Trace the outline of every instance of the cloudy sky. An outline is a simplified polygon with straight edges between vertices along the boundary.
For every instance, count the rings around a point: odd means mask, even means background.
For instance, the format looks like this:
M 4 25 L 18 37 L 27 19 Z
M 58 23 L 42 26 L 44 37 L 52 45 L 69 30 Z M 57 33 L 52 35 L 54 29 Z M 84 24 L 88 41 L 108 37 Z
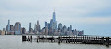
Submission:
M 8 22 L 8 18 L 11 21 L 10 24 L 14 25 L 16 21 L 17 22 L 21 22 L 23 28 L 24 26 L 28 31 L 29 22 L 33 23 L 32 24 L 32 28 L 35 26 L 33 25 L 37 23 L 37 20 L 41 21 L 40 22 L 41 27 L 44 27 L 44 23 L 45 21 L 49 22 L 52 17 L 52 13 L 54 10 L 55 9 L 57 21 L 59 23 L 61 23 L 68 26 L 71 25 L 73 26 L 73 29 L 82 30 L 84 30 L 86 35 L 92 35 L 107 36 L 111 36 L 111 0 L 0 0 L 0 30 L 2 30 L 5 26 L 6 28 L 6 26 Z

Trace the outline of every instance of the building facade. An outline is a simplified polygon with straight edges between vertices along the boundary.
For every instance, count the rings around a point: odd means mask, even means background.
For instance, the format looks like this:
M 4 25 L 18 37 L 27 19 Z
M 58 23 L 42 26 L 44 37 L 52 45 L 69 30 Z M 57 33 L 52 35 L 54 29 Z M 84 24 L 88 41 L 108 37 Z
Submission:
M 23 34 L 21 32 L 21 23 L 20 22 L 16 22 L 14 27 L 15 35 Z

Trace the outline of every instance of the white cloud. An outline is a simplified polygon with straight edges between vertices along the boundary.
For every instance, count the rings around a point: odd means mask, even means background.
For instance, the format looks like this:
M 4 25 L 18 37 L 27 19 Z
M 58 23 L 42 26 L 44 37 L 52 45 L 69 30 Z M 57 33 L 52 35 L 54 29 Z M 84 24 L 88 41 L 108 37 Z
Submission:
M 58 18 L 59 21 L 63 22 L 67 22 L 69 24 L 92 24 L 90 25 L 99 24 L 111 24 L 110 21 L 111 23 L 111 17 L 77 17 L 69 18 L 71 17 L 67 17 L 63 18 Z
M 87 17 L 83 17 L 90 13 L 94 12 L 98 10 L 106 8 L 111 7 L 111 3 L 110 3 L 111 1 L 109 0 L 0 0 L 0 18 L 2 22 L 0 22 L 0 23 L 7 22 L 6 18 L 7 19 L 15 19 L 11 21 L 19 21 L 21 17 L 22 18 L 25 18 L 20 20 L 23 21 L 25 19 L 26 19 L 28 24 L 29 20 L 33 21 L 37 21 L 35 20 L 40 19 L 41 22 L 43 22 L 43 23 L 40 24 L 42 24 L 45 22 L 43 21 L 50 21 L 50 20 L 52 17 L 52 13 L 53 9 L 55 9 L 57 14 L 57 18 L 58 22 L 64 23 L 62 22 L 71 23 L 75 23 L 82 24 L 80 23 L 89 24 L 106 24 L 110 22 L 111 21 L 111 17 L 110 16 L 106 17 L 105 16 L 101 17 L 102 16 L 98 17 L 99 16 L 94 17 L 90 17 L 90 15 Z M 3 16 L 4 20 L 2 18 Z M 24 25 L 26 23 L 25 21 Z M 35 16 L 33 17 L 30 16 Z M 31 19 L 29 18 L 30 17 L 31 17 Z
M 83 14 L 81 15 L 87 14 L 87 13 L 96 11 L 101 9 L 106 8 L 110 6 L 111 6 L 110 3 L 111 5 L 110 0 L 105 1 L 107 0 L 4 0 L 0 2 L 0 9 L 1 7 L 0 11 L 2 10 L 2 12 L 0 12 L 0 13 L 2 13 L 4 11 L 4 14 L 7 14 L 5 12 L 9 12 L 14 11 L 13 13 L 20 12 L 25 12 L 23 13 L 28 12 L 32 13 L 33 12 L 34 13 L 39 12 L 43 13 L 41 11 L 45 12 L 50 10 L 51 9 L 57 9 L 57 11 L 62 11 L 61 14 L 63 12 L 64 14 L 64 11 L 72 13 L 74 15 L 78 15 L 76 16 Z

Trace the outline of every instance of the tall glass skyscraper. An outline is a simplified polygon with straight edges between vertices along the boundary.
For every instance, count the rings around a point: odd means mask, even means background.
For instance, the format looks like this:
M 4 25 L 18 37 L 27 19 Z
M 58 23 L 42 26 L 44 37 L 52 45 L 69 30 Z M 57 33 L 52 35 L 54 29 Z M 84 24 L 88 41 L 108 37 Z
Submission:
M 53 13 L 53 19 L 51 21 L 52 25 L 52 29 L 55 29 L 56 31 L 57 27 L 56 15 L 55 10 Z
M 56 20 L 56 14 L 54 10 L 53 15 L 53 22 L 57 21 Z
M 8 28 L 7 32 L 10 32 L 10 20 L 8 20 Z

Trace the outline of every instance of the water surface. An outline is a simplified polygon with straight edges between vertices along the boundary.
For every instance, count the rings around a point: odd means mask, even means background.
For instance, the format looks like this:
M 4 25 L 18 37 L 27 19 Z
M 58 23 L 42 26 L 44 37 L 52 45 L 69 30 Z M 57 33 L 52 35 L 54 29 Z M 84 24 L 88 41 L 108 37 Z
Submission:
M 40 42 L 38 43 L 34 41 L 32 42 L 22 42 L 22 36 L 20 35 L 3 35 L 5 36 L 0 35 L 0 49 L 111 49 L 111 46 L 109 46 L 109 48 L 104 45 L 100 45 L 88 44 L 72 44 L 60 43 L 62 44 L 54 43 L 44 42 Z

